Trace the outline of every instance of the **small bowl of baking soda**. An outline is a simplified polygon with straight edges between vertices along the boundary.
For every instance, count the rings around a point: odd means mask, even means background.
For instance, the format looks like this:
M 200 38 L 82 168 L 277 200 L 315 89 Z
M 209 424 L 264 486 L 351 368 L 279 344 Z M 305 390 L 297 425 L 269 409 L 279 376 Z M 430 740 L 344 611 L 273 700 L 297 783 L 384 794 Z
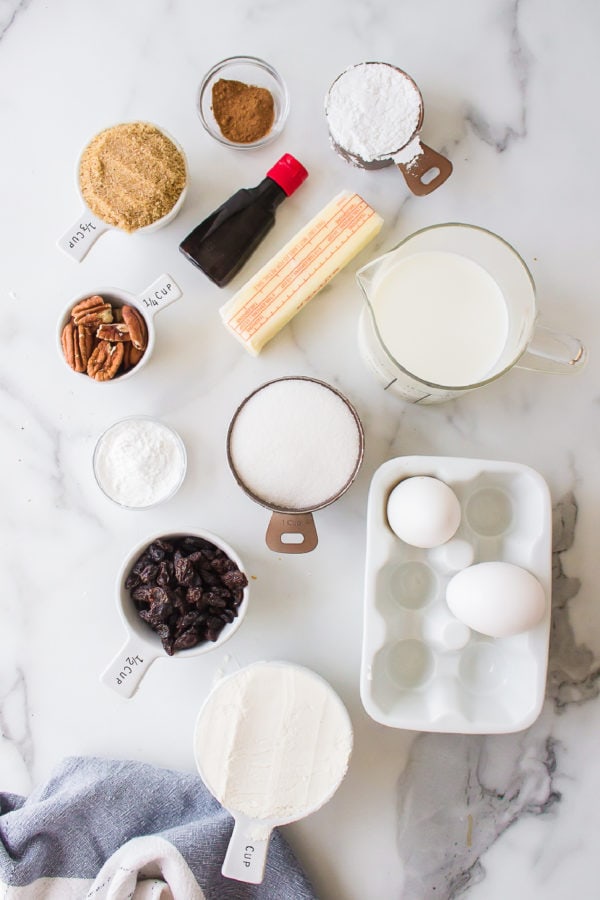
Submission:
M 187 458 L 184 444 L 175 430 L 156 419 L 144 416 L 136 416 L 117 421 L 101 434 L 97 442 L 93 456 L 93 469 L 97 484 L 106 496 L 121 507 L 132 510 L 149 509 L 172 498 L 182 484 L 187 469 Z

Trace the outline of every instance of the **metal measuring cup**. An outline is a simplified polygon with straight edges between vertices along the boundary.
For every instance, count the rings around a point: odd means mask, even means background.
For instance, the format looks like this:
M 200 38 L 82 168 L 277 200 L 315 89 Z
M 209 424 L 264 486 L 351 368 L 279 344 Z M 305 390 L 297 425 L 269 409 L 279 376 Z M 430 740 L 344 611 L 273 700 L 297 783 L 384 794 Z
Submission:
M 267 546 L 275 552 L 294 554 L 306 553 L 315 549 L 318 543 L 318 537 L 312 513 L 338 500 L 348 489 L 354 481 L 362 463 L 364 452 L 364 432 L 358 415 L 346 397 L 329 384 L 316 379 L 303 376 L 288 376 L 267 382 L 256 389 L 244 399 L 237 409 L 229 425 L 227 436 L 227 457 L 230 468 L 237 483 L 250 498 L 260 505 L 270 510 L 272 514 L 265 536 Z M 312 505 L 291 509 L 273 504 L 268 498 L 260 496 L 251 490 L 237 471 L 231 447 L 233 434 L 239 415 L 249 401 L 259 392 L 276 383 L 286 381 L 305 381 L 312 382 L 331 391 L 343 401 L 352 415 L 356 424 L 358 440 L 358 452 L 354 468 L 344 485 L 333 494 Z M 277 422 L 272 422 L 273 429 L 277 429 Z M 287 535 L 289 540 L 283 540 Z
M 325 100 L 325 110 L 327 114 L 331 92 L 335 84 L 352 69 L 372 65 L 386 66 L 398 72 L 411 83 L 419 99 L 420 110 L 416 127 L 408 140 L 391 152 L 387 151 L 373 160 L 366 160 L 340 145 L 335 139 L 330 130 L 330 140 L 335 151 L 348 162 L 358 167 L 370 170 L 378 169 L 394 164 L 400 169 L 411 192 L 418 196 L 427 195 L 442 185 L 452 173 L 453 165 L 448 159 L 421 141 L 420 134 L 424 116 L 424 107 L 422 95 L 415 81 L 405 72 L 392 64 L 369 61 L 348 68 L 336 78 L 330 87 Z

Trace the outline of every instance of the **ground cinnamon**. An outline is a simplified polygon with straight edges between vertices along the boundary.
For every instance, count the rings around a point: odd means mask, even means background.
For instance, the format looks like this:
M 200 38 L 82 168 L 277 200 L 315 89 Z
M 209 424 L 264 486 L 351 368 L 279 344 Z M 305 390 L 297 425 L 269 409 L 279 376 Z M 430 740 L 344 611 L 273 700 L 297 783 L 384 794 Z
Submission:
M 262 138 L 271 130 L 274 119 L 274 102 L 272 94 L 265 88 L 247 84 L 234 80 L 220 79 L 212 86 L 212 108 L 215 119 L 224 137 L 235 143 L 252 143 Z

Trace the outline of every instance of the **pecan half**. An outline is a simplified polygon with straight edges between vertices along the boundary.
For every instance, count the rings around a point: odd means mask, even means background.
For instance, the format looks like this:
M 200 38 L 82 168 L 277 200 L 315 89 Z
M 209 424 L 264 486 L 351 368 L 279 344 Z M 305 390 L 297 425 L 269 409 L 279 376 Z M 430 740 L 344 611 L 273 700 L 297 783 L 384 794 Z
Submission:
M 96 336 L 98 339 L 116 342 L 130 342 L 131 338 L 129 326 L 123 323 L 114 323 L 110 324 L 101 324 L 96 331 Z
M 128 371 L 136 366 L 144 354 L 144 352 L 134 347 L 131 341 L 123 342 L 124 354 L 123 363 L 122 365 L 123 371 Z
M 64 327 L 61 334 L 61 342 L 64 356 L 69 366 L 76 372 L 84 372 L 85 368 L 83 365 L 77 337 L 77 330 L 72 321 L 69 321 Z
M 83 315 L 100 306 L 105 306 L 105 301 L 100 295 L 94 295 L 81 301 L 72 308 L 71 314 L 75 320 L 79 315 Z
M 83 326 L 76 326 L 76 335 L 83 368 L 82 371 L 86 371 L 88 362 L 94 348 L 95 340 L 93 332 L 89 329 Z
M 123 348 L 123 343 L 111 343 L 107 341 L 100 341 L 97 345 L 89 359 L 87 366 L 87 374 L 91 377 L 98 381 L 107 381 L 112 379 L 116 374 L 123 360 L 124 351 Z
M 95 328 L 104 323 L 112 323 L 113 319 L 113 312 L 110 304 L 106 303 L 89 311 L 80 313 L 72 318 L 76 325 L 80 325 L 91 328 Z
M 143 317 L 138 310 L 130 306 L 124 305 L 122 308 L 123 321 L 128 325 L 133 345 L 136 349 L 142 351 L 146 349 L 148 338 L 146 324 Z

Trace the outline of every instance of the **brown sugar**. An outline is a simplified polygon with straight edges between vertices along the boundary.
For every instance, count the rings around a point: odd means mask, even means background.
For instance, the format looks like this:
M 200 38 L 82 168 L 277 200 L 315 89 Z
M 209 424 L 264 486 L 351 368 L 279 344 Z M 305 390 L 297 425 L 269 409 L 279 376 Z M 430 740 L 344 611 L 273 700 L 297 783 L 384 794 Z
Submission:
M 107 223 L 131 232 L 156 222 L 170 212 L 179 198 L 186 184 L 186 167 L 183 155 L 169 138 L 155 126 L 144 122 L 122 124 L 106 129 L 94 137 L 82 154 L 79 171 L 79 182 L 82 195 L 89 209 Z
M 273 96 L 268 89 L 234 80 L 220 79 L 212 86 L 212 110 L 218 125 L 224 137 L 235 143 L 252 143 L 264 137 L 272 128 L 275 113 Z

